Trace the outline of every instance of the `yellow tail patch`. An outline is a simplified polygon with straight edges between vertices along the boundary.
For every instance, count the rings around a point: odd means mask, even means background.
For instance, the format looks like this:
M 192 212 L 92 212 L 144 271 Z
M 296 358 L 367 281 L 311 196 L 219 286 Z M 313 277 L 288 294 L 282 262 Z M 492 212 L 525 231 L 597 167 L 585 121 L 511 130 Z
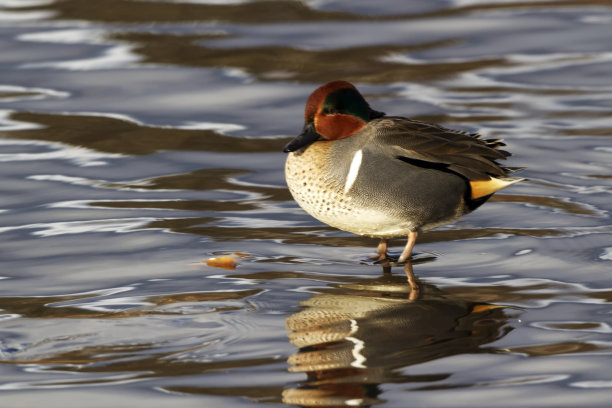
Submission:
M 506 178 L 494 178 L 492 177 L 488 180 L 483 180 L 471 181 L 469 182 L 471 189 L 471 198 L 476 199 L 490 195 L 500 190 L 513 184 L 525 180 L 522 178 L 514 178 L 510 177 Z

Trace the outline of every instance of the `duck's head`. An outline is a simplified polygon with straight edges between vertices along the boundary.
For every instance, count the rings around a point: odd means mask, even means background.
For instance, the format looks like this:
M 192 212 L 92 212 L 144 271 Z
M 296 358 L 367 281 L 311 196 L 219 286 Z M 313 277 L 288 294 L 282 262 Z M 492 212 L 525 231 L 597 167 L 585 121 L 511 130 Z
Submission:
M 384 116 L 384 113 L 372 110 L 369 105 L 360 93 L 351 83 L 344 81 L 332 81 L 318 88 L 309 96 L 305 109 L 305 124 L 302 132 L 284 147 L 283 151 L 287 153 L 295 151 L 312 143 L 319 140 L 336 140 L 348 137 L 360 131 L 370 120 Z

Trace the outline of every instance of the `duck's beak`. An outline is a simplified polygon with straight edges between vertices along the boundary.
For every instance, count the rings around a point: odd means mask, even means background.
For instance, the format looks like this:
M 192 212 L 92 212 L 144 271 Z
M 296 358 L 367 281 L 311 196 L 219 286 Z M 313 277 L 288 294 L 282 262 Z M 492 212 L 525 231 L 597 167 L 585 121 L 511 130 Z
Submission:
M 316 131 L 313 122 L 309 120 L 304 126 L 302 132 L 291 141 L 283 148 L 283 152 L 288 153 L 293 152 L 314 142 L 323 139 Z

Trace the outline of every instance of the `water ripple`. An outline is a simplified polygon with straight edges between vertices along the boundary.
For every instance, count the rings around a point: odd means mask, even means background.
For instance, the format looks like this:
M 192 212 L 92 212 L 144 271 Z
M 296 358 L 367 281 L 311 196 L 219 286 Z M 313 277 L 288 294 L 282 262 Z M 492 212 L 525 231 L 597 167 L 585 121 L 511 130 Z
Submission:
M 3 0 L 1 13 L 0 184 L 3 188 L 0 206 L 0 347 L 2 403 L 7 406 L 65 406 L 69 398 L 105 406 L 297 404 L 347 406 L 405 406 L 408 397 L 414 406 L 488 406 L 493 400 L 510 407 L 597 407 L 609 405 L 610 307 L 610 197 L 612 177 L 609 142 L 612 93 L 608 0 L 554 1 L 433 0 L 428 2 L 377 1 L 269 1 Z M 420 234 L 413 265 L 422 292 L 415 299 L 401 267 L 369 261 L 377 241 L 337 231 L 311 218 L 296 205 L 284 184 L 282 146 L 301 130 L 305 100 L 315 87 L 334 78 L 354 81 L 374 109 L 503 139 L 526 180 L 450 226 Z M 206 265 L 203 259 L 234 255 L 238 265 L 231 272 Z M 390 255 L 396 255 L 405 240 L 395 240 Z

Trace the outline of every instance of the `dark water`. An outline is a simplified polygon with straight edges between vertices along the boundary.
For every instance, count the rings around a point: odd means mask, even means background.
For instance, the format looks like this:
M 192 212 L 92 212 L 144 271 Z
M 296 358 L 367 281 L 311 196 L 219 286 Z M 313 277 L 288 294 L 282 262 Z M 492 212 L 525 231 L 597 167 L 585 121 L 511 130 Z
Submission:
M 609 407 L 612 396 L 612 2 L 606 0 L 556 1 L 272 1 L 2 0 L 0 14 L 0 405 L 4 407 L 149 407 L 301 406 L 475 407 Z M 312 89 L 334 78 L 355 82 L 376 109 L 505 139 L 514 156 L 508 165 L 528 167 L 520 175 L 530 180 L 509 188 L 474 213 L 449 226 L 421 235 L 414 269 L 423 287 L 420 298 L 413 302 L 401 267 L 389 274 L 367 260 L 377 242 L 322 226 L 296 206 L 284 185 L 282 146 L 301 129 L 304 102 Z M 239 263 L 234 271 L 204 265 L 206 258 L 232 255 Z

